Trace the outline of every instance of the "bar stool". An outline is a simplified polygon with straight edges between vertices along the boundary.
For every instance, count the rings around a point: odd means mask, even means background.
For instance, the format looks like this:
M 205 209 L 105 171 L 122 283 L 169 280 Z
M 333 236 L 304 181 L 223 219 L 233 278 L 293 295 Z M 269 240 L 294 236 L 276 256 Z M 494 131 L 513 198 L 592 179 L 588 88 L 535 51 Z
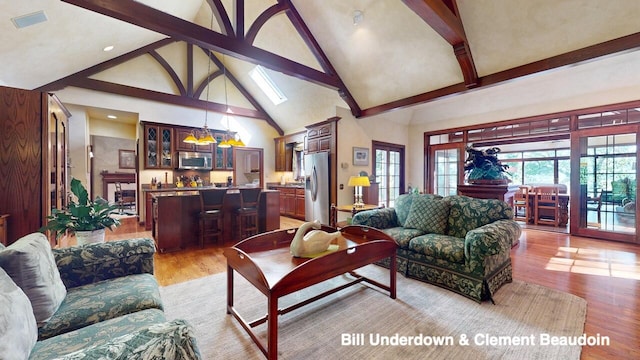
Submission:
M 237 224 L 236 229 L 241 240 L 254 235 L 258 234 L 258 207 L 260 196 L 262 190 L 259 188 L 246 188 L 244 189 L 240 189 L 240 201 L 241 199 L 240 207 L 235 211 Z
M 200 248 L 204 247 L 205 238 L 214 238 L 219 242 L 221 238 L 223 226 L 222 217 L 223 217 L 222 208 L 224 197 L 226 193 L 226 189 L 209 189 L 200 191 L 200 198 L 201 210 L 199 214 L 200 220 Z

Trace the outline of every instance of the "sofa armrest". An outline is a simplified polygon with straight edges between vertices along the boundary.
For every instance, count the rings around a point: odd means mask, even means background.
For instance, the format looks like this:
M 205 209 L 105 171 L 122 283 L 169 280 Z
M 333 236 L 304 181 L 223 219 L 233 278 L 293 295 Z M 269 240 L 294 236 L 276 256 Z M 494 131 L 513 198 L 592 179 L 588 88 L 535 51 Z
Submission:
M 352 225 L 364 225 L 379 229 L 383 229 L 395 227 L 399 226 L 397 216 L 394 208 L 383 208 L 377 209 L 363 211 L 359 212 L 353 216 L 352 221 Z
M 154 274 L 154 261 L 155 245 L 153 240 L 148 238 L 131 239 L 99 243 L 56 249 L 52 249 L 53 254 L 63 282 L 67 288 L 71 288 L 108 279 L 135 274 L 149 273 Z
M 508 219 L 504 219 L 490 223 L 469 231 L 465 238 L 465 246 L 464 250 L 466 259 L 476 259 L 480 260 L 487 256 L 499 254 L 504 252 L 509 253 L 511 248 L 512 243 L 518 240 L 522 231 L 520 225 L 513 220 Z
M 185 320 L 175 320 L 173 321 L 152 325 L 145 329 L 112 339 L 105 344 L 97 346 L 91 346 L 60 357 L 54 360 L 121 359 L 201 359 L 201 355 L 191 326 Z

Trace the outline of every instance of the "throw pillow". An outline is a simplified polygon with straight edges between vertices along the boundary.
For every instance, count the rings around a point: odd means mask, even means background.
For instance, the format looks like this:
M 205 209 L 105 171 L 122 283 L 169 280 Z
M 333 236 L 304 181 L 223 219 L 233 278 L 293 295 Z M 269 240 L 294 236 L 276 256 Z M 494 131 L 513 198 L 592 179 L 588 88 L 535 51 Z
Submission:
M 405 223 L 410 210 L 413 197 L 413 194 L 402 194 L 396 198 L 394 206 L 399 225 L 403 227 L 405 226 Z
M 449 215 L 449 203 L 440 199 L 433 199 L 432 197 L 422 196 L 415 196 L 412 201 L 411 207 L 404 227 L 418 229 L 426 233 L 441 234 L 445 234 Z
M 11 279 L 4 270 L 0 269 L 0 358 L 7 360 L 23 360 L 28 358 L 32 349 L 37 341 L 37 327 L 30 301 L 24 293 Z
M 56 312 L 66 295 L 66 289 L 62 281 L 51 250 L 49 242 L 45 235 L 41 233 L 35 233 L 24 236 L 0 252 L 0 265 L 28 297 L 31 303 L 36 320 L 39 326 L 45 323 Z

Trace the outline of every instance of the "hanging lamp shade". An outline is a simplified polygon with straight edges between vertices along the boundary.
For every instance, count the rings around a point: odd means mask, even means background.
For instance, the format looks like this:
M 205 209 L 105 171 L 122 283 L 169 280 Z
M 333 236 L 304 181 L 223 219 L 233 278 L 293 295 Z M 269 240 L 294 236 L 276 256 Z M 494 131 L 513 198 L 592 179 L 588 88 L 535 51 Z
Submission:
M 244 147 L 246 146 L 243 141 L 242 141 L 240 137 L 239 136 L 237 140 L 235 140 L 235 146 L 240 147 Z
M 220 148 L 230 148 L 232 146 L 228 139 L 225 138 L 224 140 L 219 143 L 218 143 L 217 147 Z
M 198 140 L 195 136 L 193 132 L 193 131 L 188 134 L 183 140 L 184 143 L 189 143 L 194 144 L 198 142 Z
M 207 144 L 212 144 L 217 143 L 216 139 L 213 137 L 209 131 L 207 131 L 205 137 L 204 135 L 204 140 L 206 143 Z

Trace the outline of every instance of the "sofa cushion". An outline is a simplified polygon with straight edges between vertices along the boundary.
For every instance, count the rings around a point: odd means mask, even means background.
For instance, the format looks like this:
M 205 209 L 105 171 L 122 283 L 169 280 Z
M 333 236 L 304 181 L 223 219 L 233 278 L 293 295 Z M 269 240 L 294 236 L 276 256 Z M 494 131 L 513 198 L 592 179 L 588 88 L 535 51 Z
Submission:
M 162 310 L 156 309 L 149 309 L 133 313 L 107 320 L 37 342 L 33 349 L 30 360 L 44 360 L 53 359 L 63 355 L 87 348 L 89 346 L 100 346 L 106 344 L 112 339 L 119 336 L 126 335 L 165 321 L 165 316 Z
M 43 233 L 33 233 L 19 239 L 0 253 L 0 265 L 14 281 L 24 292 L 30 300 L 37 323 L 41 326 L 48 321 L 58 308 L 66 296 L 66 289 L 62 281 L 52 253 L 49 241 Z
M 414 229 L 401 227 L 396 227 L 392 228 L 384 229 L 382 231 L 386 234 L 392 237 L 400 248 L 407 248 L 410 240 L 415 237 L 424 234 L 424 232 L 418 229 Z
M 394 206 L 396 213 L 399 225 L 404 226 L 410 211 L 413 198 L 415 194 L 403 194 L 398 196 L 395 200 Z
M 430 197 L 421 195 L 418 195 L 413 198 L 410 211 L 407 218 L 404 226 L 408 228 L 412 228 L 421 230 L 425 233 L 445 234 L 446 230 L 449 213 L 449 202 L 444 201 Z
M 201 357 L 195 337 L 193 328 L 184 320 L 173 320 L 173 321 L 156 324 L 132 333 L 109 339 L 108 343 L 97 346 L 91 346 L 55 359 L 60 360 L 113 359 L 200 359 Z
M 0 268 L 0 358 L 7 360 L 27 359 L 37 339 L 37 327 L 35 318 L 31 304 L 29 299 L 26 295 L 13 281 L 5 271 Z
M 39 329 L 39 339 L 41 340 L 109 319 L 150 308 L 163 309 L 157 282 L 151 274 L 140 274 L 116 278 L 69 289 L 67 296 L 56 313 L 49 322 Z
M 495 199 L 478 199 L 465 196 L 457 196 L 444 197 L 444 200 L 450 202 L 451 206 L 449 214 L 448 225 L 448 235 L 464 239 L 468 231 L 501 219 L 513 219 L 513 212 L 510 206 L 506 202 Z
M 429 256 L 436 259 L 441 259 L 453 263 L 464 263 L 465 261 L 464 248 L 465 240 L 463 239 L 451 236 L 439 234 L 426 234 L 413 238 L 409 243 L 409 249 L 421 254 Z

